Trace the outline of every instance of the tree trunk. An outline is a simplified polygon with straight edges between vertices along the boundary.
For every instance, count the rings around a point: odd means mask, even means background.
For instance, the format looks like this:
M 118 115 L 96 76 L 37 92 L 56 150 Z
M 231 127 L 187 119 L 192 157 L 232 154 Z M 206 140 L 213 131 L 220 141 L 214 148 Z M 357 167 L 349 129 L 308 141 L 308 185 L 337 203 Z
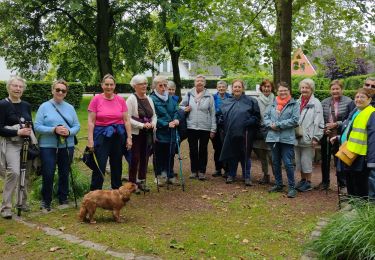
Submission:
M 280 0 L 281 4 L 280 5 L 280 60 L 280 81 L 284 81 L 291 87 L 291 63 L 292 41 L 292 4 L 293 0 Z
M 173 79 L 176 85 L 176 94 L 177 96 L 181 96 L 181 91 L 182 85 L 180 76 L 179 65 L 179 58 L 180 54 L 179 52 L 171 51 L 170 52 L 172 64 L 173 75 Z
M 109 0 L 97 0 L 97 38 L 96 42 L 97 60 L 101 79 L 102 77 L 108 73 L 113 75 L 112 63 L 110 57 L 110 53 L 109 42 L 110 38 L 111 16 L 110 11 Z

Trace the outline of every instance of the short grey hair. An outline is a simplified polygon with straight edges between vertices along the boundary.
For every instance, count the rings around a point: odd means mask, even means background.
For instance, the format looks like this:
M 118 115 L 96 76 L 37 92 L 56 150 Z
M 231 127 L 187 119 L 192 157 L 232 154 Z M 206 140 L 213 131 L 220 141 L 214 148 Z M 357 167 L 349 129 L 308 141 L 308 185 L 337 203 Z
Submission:
M 176 88 L 176 86 L 175 82 L 170 80 L 169 82 L 168 80 L 168 87 L 171 88 Z
M 24 89 L 25 91 L 26 89 L 26 80 L 19 76 L 15 75 L 11 76 L 7 82 L 6 87 L 7 91 L 9 91 L 9 88 L 11 84 L 13 84 L 14 81 L 18 81 L 22 82 Z
M 375 81 L 375 77 L 369 77 L 365 79 L 365 83 L 367 81 Z
M 147 82 L 147 77 L 144 75 L 139 74 L 134 76 L 133 77 L 130 82 L 130 84 L 134 89 L 135 85 L 136 85 L 140 83 L 146 82 L 147 84 L 148 80 Z
M 219 85 L 223 85 L 227 88 L 228 85 L 226 81 L 221 80 L 217 82 L 217 87 Z
M 199 78 L 203 78 L 205 83 L 206 83 L 206 77 L 204 75 L 200 74 L 198 74 L 195 78 L 195 80 L 194 81 Z
M 304 80 L 300 81 L 299 86 L 299 90 L 301 90 L 302 85 L 307 85 L 311 87 L 313 93 L 315 90 L 315 84 L 313 80 L 309 78 L 305 78 L 307 79 L 302 79 Z
M 158 84 L 163 81 L 167 81 L 167 78 L 164 76 L 159 75 L 157 76 L 153 79 L 151 88 L 154 89 L 155 89 Z

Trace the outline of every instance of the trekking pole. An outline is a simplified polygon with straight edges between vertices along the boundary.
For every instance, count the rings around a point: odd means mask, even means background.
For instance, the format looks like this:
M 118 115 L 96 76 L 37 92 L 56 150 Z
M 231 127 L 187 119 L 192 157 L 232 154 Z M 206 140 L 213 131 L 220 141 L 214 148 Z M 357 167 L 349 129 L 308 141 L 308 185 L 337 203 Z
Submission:
M 247 151 L 248 147 L 248 130 L 246 127 L 245 134 L 245 160 L 244 164 L 245 170 L 244 169 L 245 186 L 246 188 L 246 181 L 247 165 L 247 161 L 248 157 L 247 159 L 248 154 L 247 156 L 248 150 Z M 250 176 L 250 171 L 249 174 Z
M 78 205 L 77 204 L 77 198 L 75 190 L 75 184 L 73 175 L 71 166 L 73 157 L 72 159 L 70 156 L 70 155 L 68 147 L 67 140 L 65 139 L 66 152 L 67 152 L 69 167 L 68 166 L 69 172 L 69 174 L 71 178 L 71 183 L 73 195 L 75 203 L 75 207 L 77 210 Z
M 23 198 L 25 187 L 26 170 L 27 166 L 28 148 L 30 143 L 30 139 L 31 138 L 27 137 L 23 139 L 21 154 L 20 169 L 19 183 L 17 201 L 17 216 L 21 216 Z
M 156 179 L 157 191 L 159 194 L 160 190 L 159 185 L 159 180 L 157 175 L 157 171 L 156 158 L 155 145 L 156 147 L 155 142 L 155 132 L 153 135 L 152 148 L 153 164 L 154 175 Z
M 182 160 L 180 150 L 180 139 L 179 135 L 177 131 L 177 128 L 176 131 L 176 142 L 178 154 L 179 166 L 180 182 L 181 182 L 182 190 L 185 191 L 185 184 L 184 177 L 182 171 Z
M 329 135 L 328 134 L 326 138 L 327 144 L 327 150 L 326 154 L 327 158 L 327 163 L 328 169 L 327 168 L 328 175 L 329 180 L 330 178 L 330 169 L 331 153 L 331 147 Z M 326 189 L 326 195 L 328 195 L 329 184 Z M 327 185 L 329 183 L 328 181 Z M 337 183 L 338 185 L 338 182 Z
M 171 171 L 171 164 L 172 148 L 172 142 L 173 130 L 170 128 L 169 127 L 170 134 L 169 151 L 168 161 L 167 178 L 167 190 L 169 190 L 169 175 Z

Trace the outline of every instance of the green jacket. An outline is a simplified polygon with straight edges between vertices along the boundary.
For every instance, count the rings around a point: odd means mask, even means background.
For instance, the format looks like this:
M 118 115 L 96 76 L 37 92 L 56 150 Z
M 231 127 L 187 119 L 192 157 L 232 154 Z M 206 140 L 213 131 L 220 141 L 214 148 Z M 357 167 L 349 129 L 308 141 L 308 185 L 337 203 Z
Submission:
M 177 128 L 169 128 L 169 122 L 179 118 L 177 111 L 176 103 L 173 98 L 169 96 L 167 101 L 164 101 L 157 96 L 153 91 L 150 95 L 150 98 L 153 100 L 157 117 L 156 132 L 156 141 L 163 143 L 176 142 L 176 135 L 175 135 Z

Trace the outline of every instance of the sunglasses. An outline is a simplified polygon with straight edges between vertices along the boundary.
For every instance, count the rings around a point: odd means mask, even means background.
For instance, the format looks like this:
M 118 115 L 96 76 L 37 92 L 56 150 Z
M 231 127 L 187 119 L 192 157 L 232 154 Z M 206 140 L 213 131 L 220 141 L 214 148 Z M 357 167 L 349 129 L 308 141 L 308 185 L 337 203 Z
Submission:
M 59 93 L 58 92 L 64 93 L 63 94 L 67 93 L 67 90 L 58 88 L 56 88 L 55 91 L 55 92 Z
M 375 85 L 370 84 L 366 83 L 365 82 L 365 86 L 368 87 L 375 88 Z

